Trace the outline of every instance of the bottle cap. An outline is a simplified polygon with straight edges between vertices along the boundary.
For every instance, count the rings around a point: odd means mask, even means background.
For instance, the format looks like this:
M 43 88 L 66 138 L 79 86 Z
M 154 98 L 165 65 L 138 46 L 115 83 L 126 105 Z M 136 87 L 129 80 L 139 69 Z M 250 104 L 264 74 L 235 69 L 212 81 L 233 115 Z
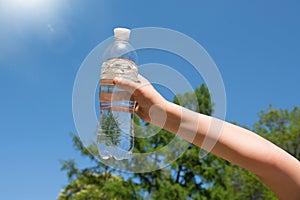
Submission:
M 114 31 L 114 38 L 117 39 L 124 40 L 128 41 L 129 39 L 131 30 L 126 28 L 115 28 Z

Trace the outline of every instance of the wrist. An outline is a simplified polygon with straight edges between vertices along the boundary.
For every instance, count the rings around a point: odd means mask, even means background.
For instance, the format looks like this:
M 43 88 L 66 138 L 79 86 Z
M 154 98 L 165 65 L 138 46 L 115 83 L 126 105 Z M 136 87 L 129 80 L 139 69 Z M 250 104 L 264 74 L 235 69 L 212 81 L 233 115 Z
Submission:
M 171 102 L 167 101 L 166 100 L 163 104 L 164 113 L 162 114 L 167 117 L 166 118 L 163 122 L 164 122 L 161 127 L 175 134 L 177 134 L 178 131 L 181 123 L 182 113 L 182 107 L 175 104 Z
M 154 125 L 159 127 L 164 128 L 164 126 L 167 120 L 168 114 L 167 114 L 170 101 L 169 103 L 166 99 L 161 99 L 159 102 L 151 106 L 149 110 L 149 115 L 150 123 Z

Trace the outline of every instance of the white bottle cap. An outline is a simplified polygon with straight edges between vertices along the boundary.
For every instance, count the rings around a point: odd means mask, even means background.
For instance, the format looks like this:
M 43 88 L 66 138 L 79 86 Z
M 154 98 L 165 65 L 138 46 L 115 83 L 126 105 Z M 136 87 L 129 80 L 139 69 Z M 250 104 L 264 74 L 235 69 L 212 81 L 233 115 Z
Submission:
M 114 38 L 117 39 L 124 40 L 128 41 L 129 39 L 131 30 L 126 28 L 115 28 L 114 31 Z

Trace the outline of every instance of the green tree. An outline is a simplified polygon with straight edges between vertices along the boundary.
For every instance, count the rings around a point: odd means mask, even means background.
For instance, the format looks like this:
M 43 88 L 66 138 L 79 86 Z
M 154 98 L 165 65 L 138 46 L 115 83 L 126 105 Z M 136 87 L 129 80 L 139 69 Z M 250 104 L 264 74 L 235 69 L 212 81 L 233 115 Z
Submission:
M 260 135 L 276 144 L 288 152 L 299 160 L 300 158 L 300 107 L 295 106 L 291 111 L 284 109 L 275 109 L 270 105 L 267 109 L 260 112 L 259 115 L 259 121 L 254 124 L 254 131 L 258 132 Z
M 120 139 L 121 131 L 119 127 L 120 123 L 118 120 L 119 116 L 118 115 L 114 115 L 113 111 L 109 111 L 105 112 L 102 111 L 102 117 L 101 130 L 100 128 L 101 134 L 99 134 L 97 139 L 100 140 L 105 141 L 106 145 L 109 146 L 116 146 L 120 143 Z
M 66 171 L 69 180 L 69 184 L 61 191 L 58 197 L 58 200 L 63 200 L 67 199 L 74 200 L 79 200 L 86 199 L 84 200 L 107 199 L 140 199 L 138 194 L 136 194 L 136 187 L 130 179 L 125 181 L 123 177 L 119 175 L 113 173 L 114 170 L 106 166 L 99 161 L 95 155 L 97 155 L 97 149 L 93 146 L 85 148 L 79 137 L 75 134 L 71 134 L 73 141 L 74 148 L 79 151 L 80 151 L 82 156 L 88 157 L 91 161 L 91 166 L 83 169 L 79 169 L 76 165 L 75 160 L 65 160 L 61 161 L 62 166 L 60 170 Z M 92 154 L 89 152 L 93 152 Z
M 93 200 L 98 199 L 134 199 L 135 196 L 133 192 L 131 192 L 135 190 L 130 190 L 131 184 L 129 181 L 125 181 L 119 176 L 113 175 L 110 173 L 95 174 L 91 174 L 86 172 L 81 172 L 81 174 L 77 176 L 75 180 L 71 181 L 67 187 L 62 190 L 58 198 L 58 200 L 70 199 L 75 200 L 89 199 Z
M 177 199 L 184 199 L 191 198 L 203 190 L 205 183 L 201 178 L 201 160 L 199 157 L 199 148 L 191 144 L 181 158 L 163 170 L 158 170 L 153 172 L 136 174 L 134 176 L 135 180 L 139 183 L 142 192 L 151 196 L 151 199 L 173 199 L 175 194 Z M 213 110 L 209 92 L 205 85 L 202 85 L 196 89 L 194 93 L 185 93 L 174 97 L 174 103 L 179 104 L 189 109 L 209 115 L 211 114 Z M 175 135 L 164 130 L 160 130 L 157 134 L 149 138 L 137 138 L 135 141 L 135 151 L 140 152 L 150 152 L 155 151 L 165 146 L 174 139 Z M 150 132 L 157 131 L 155 127 L 149 124 L 145 124 L 144 131 Z

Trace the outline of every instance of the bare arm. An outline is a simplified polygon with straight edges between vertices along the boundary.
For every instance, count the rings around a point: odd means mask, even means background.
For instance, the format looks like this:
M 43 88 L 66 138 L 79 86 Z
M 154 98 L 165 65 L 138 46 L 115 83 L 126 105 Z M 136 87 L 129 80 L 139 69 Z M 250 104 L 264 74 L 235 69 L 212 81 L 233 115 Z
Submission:
M 267 185 L 271 188 L 274 193 L 281 199 L 300 199 L 300 162 L 289 154 L 270 142 L 256 134 L 250 131 L 235 125 L 201 114 L 189 110 L 165 100 L 151 85 L 146 79 L 140 77 L 141 83 L 136 83 L 120 79 L 113 79 L 116 86 L 132 92 L 132 97 L 136 100 L 138 104 L 136 112 L 143 120 L 163 128 L 208 151 L 210 151 L 214 154 L 254 173 Z M 212 141 L 207 144 L 214 144 L 211 150 L 211 145 L 207 145 L 204 141 Z

